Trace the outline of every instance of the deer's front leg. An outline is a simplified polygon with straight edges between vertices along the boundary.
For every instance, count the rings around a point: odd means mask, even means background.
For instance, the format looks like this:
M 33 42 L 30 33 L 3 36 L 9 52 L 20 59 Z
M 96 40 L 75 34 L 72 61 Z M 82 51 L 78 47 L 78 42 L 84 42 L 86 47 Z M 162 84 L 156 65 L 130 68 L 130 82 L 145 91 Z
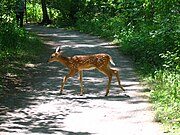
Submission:
M 105 96 L 108 96 L 110 87 L 111 85 L 112 75 L 110 75 L 109 77 L 108 75 L 108 80 L 109 78 L 108 83 Z
M 80 96 L 82 96 L 84 92 L 83 87 L 83 71 L 81 71 L 83 70 L 79 71 L 80 77 Z
M 71 70 L 68 75 L 65 76 L 61 85 L 60 94 L 62 94 L 65 82 L 69 79 L 67 78 L 74 76 L 77 72 L 77 70 Z

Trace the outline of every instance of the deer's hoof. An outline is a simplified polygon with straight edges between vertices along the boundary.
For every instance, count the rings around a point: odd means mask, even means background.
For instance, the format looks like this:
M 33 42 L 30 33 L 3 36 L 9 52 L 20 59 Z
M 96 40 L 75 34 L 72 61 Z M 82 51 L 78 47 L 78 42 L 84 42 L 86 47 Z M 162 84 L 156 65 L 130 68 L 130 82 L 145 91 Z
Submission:
M 61 93 L 60 91 L 59 95 L 63 95 L 62 91 Z

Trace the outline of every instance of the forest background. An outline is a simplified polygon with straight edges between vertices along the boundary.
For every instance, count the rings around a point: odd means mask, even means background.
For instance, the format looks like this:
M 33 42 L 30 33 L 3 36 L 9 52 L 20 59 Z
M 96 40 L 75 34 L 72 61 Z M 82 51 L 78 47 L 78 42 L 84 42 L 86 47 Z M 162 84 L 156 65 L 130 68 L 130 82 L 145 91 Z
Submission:
M 131 57 L 136 64 L 137 70 L 150 89 L 150 98 L 154 105 L 154 108 L 156 112 L 156 121 L 163 123 L 166 128 L 166 132 L 177 133 L 180 126 L 180 97 L 179 93 L 180 89 L 180 28 L 180 23 L 179 10 L 180 4 L 178 0 L 26 0 L 26 9 L 24 18 L 24 22 L 32 23 L 36 23 L 50 27 L 62 27 L 96 35 L 113 42 L 118 45 L 121 52 Z M 0 4 L 0 65 L 1 63 L 0 72 L 1 77 L 0 82 L 0 91 L 1 95 L 8 93 L 4 88 L 5 75 L 9 73 L 16 73 L 20 78 L 23 72 L 14 67 L 21 67 L 26 62 L 30 62 L 38 59 L 38 55 L 46 49 L 34 34 L 28 32 L 23 28 L 17 26 L 15 16 L 15 6 L 16 0 L 3 0 Z

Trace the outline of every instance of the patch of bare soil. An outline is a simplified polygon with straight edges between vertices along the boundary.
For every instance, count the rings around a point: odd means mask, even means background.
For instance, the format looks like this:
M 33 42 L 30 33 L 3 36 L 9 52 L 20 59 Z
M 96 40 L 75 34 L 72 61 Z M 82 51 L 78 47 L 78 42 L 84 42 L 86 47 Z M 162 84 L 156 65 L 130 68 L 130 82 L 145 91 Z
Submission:
M 35 134 L 33 135 L 44 134 L 73 135 L 92 135 L 90 134 L 105 135 L 162 135 L 163 133 L 158 123 L 154 122 L 154 112 L 152 111 L 152 107 L 144 88 L 139 82 L 138 77 L 134 71 L 133 66 L 131 61 L 120 53 L 117 46 L 111 43 L 94 36 L 91 36 L 74 31 L 68 31 L 60 29 L 41 27 L 43 26 L 28 25 L 26 29 L 38 34 L 49 48 L 49 52 L 44 53 L 39 63 L 26 64 L 25 67 L 30 74 L 31 78 L 25 79 L 25 85 L 19 85 L 18 88 L 26 92 L 21 92 L 15 95 L 10 95 L 1 99 L 0 102 L 1 108 L 4 108 L 5 112 L 0 115 L 0 135 L 19 134 Z M 120 75 L 122 84 L 126 91 L 125 93 L 121 91 L 115 78 L 113 78 L 109 96 L 105 98 L 105 87 L 107 84 L 107 77 L 95 70 L 87 71 L 84 72 L 84 84 L 85 96 L 79 96 L 80 91 L 79 84 L 79 80 L 77 75 L 69 79 L 65 86 L 63 95 L 59 95 L 59 88 L 63 78 L 68 72 L 67 68 L 58 63 L 47 64 L 47 60 L 57 46 L 61 46 L 64 51 L 64 56 L 71 56 L 79 54 L 86 54 L 107 53 L 111 55 L 117 67 L 120 71 L 121 75 Z

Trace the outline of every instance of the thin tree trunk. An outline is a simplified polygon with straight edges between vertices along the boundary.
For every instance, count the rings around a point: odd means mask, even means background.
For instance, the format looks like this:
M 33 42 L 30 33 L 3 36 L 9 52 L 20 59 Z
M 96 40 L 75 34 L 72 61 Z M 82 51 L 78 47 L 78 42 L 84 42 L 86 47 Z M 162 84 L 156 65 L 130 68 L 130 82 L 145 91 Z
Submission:
M 51 19 L 50 21 L 47 11 L 46 2 L 46 0 L 41 0 L 42 7 L 43 15 L 43 19 L 41 23 L 42 24 L 50 24 L 51 23 Z
M 25 15 L 26 25 L 28 23 L 27 16 L 27 1 L 25 0 Z

